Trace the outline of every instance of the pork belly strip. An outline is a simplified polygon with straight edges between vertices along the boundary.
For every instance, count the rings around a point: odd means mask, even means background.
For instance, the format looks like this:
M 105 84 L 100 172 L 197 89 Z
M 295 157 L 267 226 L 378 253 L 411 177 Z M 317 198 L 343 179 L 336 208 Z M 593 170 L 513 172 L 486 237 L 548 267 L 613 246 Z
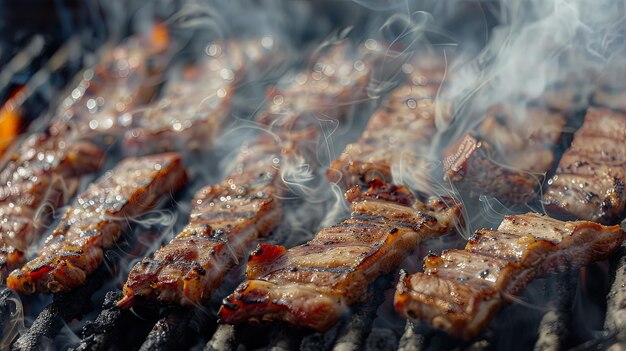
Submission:
M 74 137 L 85 138 L 97 136 L 109 136 L 119 133 L 127 128 L 133 120 L 130 111 L 149 102 L 154 96 L 163 80 L 163 75 L 171 54 L 165 44 L 140 36 L 134 36 L 119 45 L 105 49 L 103 57 L 95 66 L 84 71 L 66 97 L 59 106 L 50 125 L 50 131 L 54 134 L 68 134 Z M 158 31 L 166 31 L 166 28 L 159 27 Z
M 624 188 L 626 183 L 626 147 L 623 143 L 626 137 L 626 113 L 604 108 L 589 108 L 585 117 L 583 125 L 575 134 L 571 146 L 566 150 L 559 163 L 556 173 L 548 182 L 548 187 L 543 199 L 546 208 L 551 214 L 567 218 L 591 220 L 607 224 L 613 223 L 622 217 L 626 200 L 626 192 Z
M 490 322 L 501 306 L 509 301 L 511 296 L 517 295 L 536 277 L 580 267 L 595 261 L 605 259 L 620 246 L 626 235 L 618 226 L 606 226 L 586 221 L 562 222 L 534 212 L 521 215 L 506 216 L 497 231 L 483 229 L 476 232 L 464 250 L 448 250 L 439 255 L 429 255 L 425 260 L 423 273 L 402 274 L 396 290 L 394 305 L 397 311 L 406 318 L 428 324 L 458 338 L 470 339 L 478 335 Z
M 243 259 L 245 255 L 259 236 L 265 236 L 280 223 L 282 207 L 279 166 L 272 161 L 280 157 L 280 146 L 270 139 L 265 139 L 269 144 L 257 144 L 249 147 L 250 156 L 240 155 L 241 166 L 219 184 L 208 186 L 198 191 L 193 200 L 189 223 L 172 241 L 158 250 L 150 257 L 144 259 L 133 267 L 124 288 L 124 297 L 117 305 L 125 308 L 131 307 L 137 298 L 164 303 L 177 303 L 181 305 L 193 305 L 205 302 L 233 266 Z
M 306 126 L 313 126 L 317 128 L 318 118 L 325 119 L 342 120 L 352 111 L 362 105 L 367 99 L 367 87 L 372 71 L 372 66 L 378 57 L 377 53 L 366 49 L 362 46 L 356 48 L 348 42 L 334 45 L 324 49 L 311 65 L 309 69 L 285 75 L 268 93 L 268 106 L 257 118 L 257 122 L 274 130 L 290 131 L 294 129 L 299 130 Z
M 539 108 L 530 108 L 520 113 L 524 114 L 523 118 L 518 118 L 515 112 L 499 105 L 489 110 L 483 121 L 475 131 L 464 135 L 444 150 L 444 180 L 451 182 L 463 192 L 468 192 L 471 197 L 482 195 L 492 196 L 508 205 L 523 204 L 535 198 L 539 192 L 545 176 L 554 163 L 554 149 L 561 136 L 561 132 L 565 124 L 565 117 L 560 113 L 555 113 Z
M 436 99 L 437 93 L 444 81 L 445 68 L 441 64 L 424 67 L 418 63 L 411 67 L 411 73 L 406 78 L 406 82 L 391 92 L 386 102 L 371 118 L 362 136 L 357 142 L 347 145 L 340 157 L 331 163 L 327 176 L 330 181 L 339 184 L 345 189 L 358 185 L 365 185 L 373 179 L 379 179 L 385 182 L 392 182 L 392 165 L 406 164 L 407 160 L 418 162 L 427 162 L 423 155 L 428 155 L 431 142 L 437 131 L 435 124 L 436 118 L 449 117 L 449 104 Z M 425 165 L 420 165 L 416 168 L 425 176 L 416 185 L 418 190 L 425 190 L 428 173 L 423 171 Z M 410 172 L 405 169 L 400 169 L 399 172 Z
M 425 204 L 417 200 L 407 188 L 374 181 L 368 191 L 362 192 L 357 186 L 346 193 L 352 212 L 349 218 L 336 225 L 321 231 L 311 241 L 288 250 L 280 246 L 262 244 L 249 256 L 246 274 L 247 280 L 225 299 L 219 313 L 221 320 L 228 323 L 284 321 L 293 325 L 324 331 L 333 325 L 347 312 L 347 308 L 364 296 L 368 285 L 378 277 L 395 269 L 422 240 L 452 231 L 460 218 L 460 205 L 448 203 L 448 199 L 435 198 Z
M 88 142 L 67 142 L 60 138 L 42 134 L 33 134 L 25 139 L 10 155 L 0 174 L 0 202 L 0 283 L 11 270 L 20 266 L 25 260 L 25 253 L 32 244 L 38 240 L 48 221 L 49 214 L 61 206 L 74 195 L 81 175 L 93 172 L 99 168 L 104 156 L 99 148 Z
M 233 96 L 238 86 L 256 77 L 266 66 L 270 66 L 270 57 L 272 57 L 272 65 L 276 66 L 284 60 L 274 47 L 260 38 L 255 40 L 214 42 L 207 47 L 206 52 L 208 56 L 205 60 L 186 68 L 179 78 L 176 78 L 166 86 L 161 98 L 133 115 L 132 128 L 124 133 L 124 142 L 125 152 L 133 155 L 168 151 L 199 150 L 208 149 L 217 137 L 231 110 Z
M 124 297 L 117 305 L 126 308 L 132 306 L 138 298 L 146 300 L 185 305 L 199 304 L 207 300 L 229 270 L 243 258 L 258 237 L 266 235 L 280 223 L 282 212 L 282 194 L 280 172 L 282 166 L 291 161 L 290 156 L 301 158 L 306 162 L 315 163 L 307 147 L 317 139 L 317 134 L 306 114 L 312 113 L 321 107 L 310 102 L 325 100 L 329 93 L 314 83 L 302 84 L 293 80 L 280 97 L 286 114 L 276 113 L 274 104 L 257 120 L 271 129 L 274 137 L 263 134 L 250 145 L 240 151 L 234 171 L 222 183 L 207 187 L 197 193 L 194 200 L 189 224 L 178 236 L 150 257 L 137 264 L 131 271 L 124 288 Z M 321 57 L 314 65 L 319 70 L 333 72 L 340 71 L 349 62 L 345 56 L 349 54 L 342 46 Z M 359 79 L 352 80 L 352 84 L 341 85 L 340 90 L 345 97 L 362 88 L 365 83 L 358 72 Z M 330 82 L 336 79 L 331 75 L 319 80 L 327 80 L 327 85 L 339 84 Z M 338 57 L 336 52 L 341 52 L 343 56 Z
M 72 205 L 63 216 L 58 226 L 46 240 L 35 258 L 11 273 L 7 279 L 7 284 L 11 289 L 25 294 L 68 291 L 83 284 L 87 278 L 102 262 L 104 249 L 110 248 L 119 237 L 131 217 L 137 217 L 153 207 L 164 196 L 168 197 L 186 182 L 186 173 L 182 165 L 181 156 L 175 153 L 168 153 L 139 158 L 128 158 L 122 161 L 114 168 L 106 173 L 79 195 Z

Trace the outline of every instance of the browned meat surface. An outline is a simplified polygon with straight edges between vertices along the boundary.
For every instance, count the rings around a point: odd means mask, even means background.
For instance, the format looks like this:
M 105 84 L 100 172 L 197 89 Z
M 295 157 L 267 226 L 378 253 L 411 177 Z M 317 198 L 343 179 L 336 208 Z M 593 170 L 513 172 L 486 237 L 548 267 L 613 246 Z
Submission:
M 133 115 L 132 129 L 125 132 L 124 138 L 125 152 L 132 154 L 143 154 L 168 151 L 201 150 L 208 149 L 217 137 L 230 112 L 231 102 L 236 88 L 260 70 L 261 66 L 268 64 L 269 56 L 277 63 L 282 60 L 270 44 L 258 38 L 258 40 L 217 42 L 210 44 L 206 50 L 208 56 L 204 62 L 187 68 L 180 78 L 168 84 L 162 98 Z
M 626 190 L 624 189 L 626 181 L 626 146 L 623 146 L 623 141 L 626 137 L 626 114 L 605 108 L 590 108 L 587 112 L 583 125 L 575 134 L 572 144 L 566 151 L 559 163 L 556 173 L 553 178 L 548 181 L 548 187 L 543 199 L 546 209 L 554 214 L 568 218 L 591 220 L 603 223 L 613 223 L 622 217 L 626 200 Z
M 65 203 L 75 193 L 80 175 L 96 171 L 99 167 L 104 155 L 100 149 L 88 142 L 67 142 L 60 138 L 39 134 L 33 134 L 26 139 L 10 155 L 0 174 L 0 221 L 0 281 L 3 281 L 6 274 L 23 263 L 25 251 L 38 239 L 45 227 L 50 213 Z
M 127 309 L 140 299 L 185 305 L 191 305 L 205 302 L 232 267 L 244 259 L 245 255 L 260 236 L 266 235 L 280 223 L 284 198 L 281 171 L 296 159 L 314 166 L 315 162 L 309 146 L 317 141 L 316 121 L 310 117 L 322 110 L 315 102 L 330 101 L 338 96 L 353 96 L 363 89 L 367 79 L 367 68 L 356 69 L 348 58 L 350 54 L 348 47 L 340 46 L 321 56 L 314 66 L 314 72 L 302 73 L 313 77 L 324 72 L 323 76 L 304 83 L 295 78 L 281 93 L 270 93 L 272 103 L 257 120 L 271 129 L 272 134 L 263 134 L 247 146 L 241 149 L 233 171 L 222 183 L 206 187 L 196 194 L 189 223 L 177 237 L 160 249 L 151 257 L 145 259 L 133 268 L 124 287 L 124 297 L 117 305 Z M 347 82 L 338 80 L 336 71 L 350 74 L 350 70 L 355 77 Z M 340 112 L 334 109 L 329 117 L 339 118 Z M 322 81 L 330 91 L 321 88 Z M 324 109 L 325 113 L 330 113 L 331 109 Z
M 222 183 L 208 186 L 197 192 L 193 201 L 189 224 L 168 244 L 157 251 L 153 256 L 144 259 L 133 267 L 124 288 L 124 298 L 117 305 L 127 308 L 133 305 L 137 297 L 167 303 L 178 303 L 182 305 L 195 305 L 206 301 L 232 267 L 242 259 L 251 245 L 258 237 L 267 235 L 280 221 L 282 213 L 282 188 L 280 187 L 279 166 L 272 161 L 280 156 L 280 148 L 272 139 L 265 139 L 266 144 L 253 145 L 248 151 L 251 157 L 246 154 L 241 155 L 238 169 L 227 177 Z
M 530 108 L 524 112 L 524 116 L 518 118 L 513 111 L 506 111 L 501 106 L 490 110 L 474 134 L 469 132 L 444 150 L 444 179 L 451 182 L 463 192 L 468 192 L 471 197 L 482 195 L 492 196 L 509 205 L 523 204 L 535 198 L 540 190 L 546 173 L 551 169 L 554 162 L 553 149 L 560 138 L 565 122 L 564 115 L 537 108 Z
M 465 249 L 444 251 L 441 255 L 431 255 L 425 259 L 424 272 L 411 275 L 403 274 L 397 287 L 395 298 L 395 308 L 404 317 L 429 324 L 459 338 L 469 339 L 478 335 L 489 323 L 502 304 L 508 302 L 509 297 L 520 293 L 536 276 L 573 269 L 607 257 L 618 248 L 626 236 L 619 226 L 609 227 L 587 221 L 563 222 L 533 212 L 521 215 L 506 216 L 497 231 L 481 229 L 470 239 Z
M 325 49 L 312 65 L 310 69 L 287 75 L 268 95 L 269 104 L 265 111 L 261 112 L 257 118 L 258 122 L 266 126 L 273 127 L 278 125 L 281 129 L 288 130 L 295 125 L 302 124 L 304 119 L 312 120 L 305 123 L 316 125 L 316 118 L 340 120 L 366 100 L 366 88 L 369 81 L 375 54 L 361 48 L 360 52 L 355 53 L 351 45 L 343 43 Z
M 422 174 L 424 179 L 418 179 L 416 184 L 412 184 L 416 189 L 424 191 L 428 182 L 428 172 L 425 171 L 430 145 L 437 132 L 435 124 L 437 118 L 450 118 L 450 108 L 448 104 L 436 99 L 437 93 L 443 83 L 445 68 L 441 65 L 425 66 L 415 63 L 414 66 L 406 64 L 404 69 L 410 71 L 405 83 L 391 92 L 383 107 L 372 116 L 360 140 L 347 146 L 339 158 L 331 163 L 327 176 L 331 182 L 339 183 L 344 189 L 357 185 L 365 185 L 374 178 L 387 182 L 392 181 L 392 174 L 396 183 L 402 180 L 402 173 L 410 173 L 412 177 L 419 178 L 416 174 Z M 411 168 L 412 162 L 419 163 Z M 399 169 L 392 169 L 395 165 Z
M 167 46 L 143 37 L 132 37 L 116 47 L 106 49 L 100 62 L 92 68 L 85 70 L 76 84 L 59 106 L 50 128 L 53 134 L 61 133 L 83 138 L 115 134 L 127 128 L 132 122 L 131 112 L 136 108 L 148 102 L 153 97 L 162 81 L 162 75 L 169 57 Z
M 460 219 L 460 205 L 450 204 L 439 198 L 433 199 L 426 204 L 419 202 L 407 188 L 375 181 L 367 192 L 362 193 L 358 186 L 345 193 L 351 204 L 352 215 L 347 219 L 318 233 L 315 238 L 305 244 L 287 250 L 280 246 L 261 244 L 249 257 L 245 281 L 229 296 L 225 299 L 219 313 L 221 319 L 227 323 L 283 321 L 295 325 L 322 331 L 327 329 L 337 322 L 350 306 L 365 296 L 366 287 L 378 277 L 395 269 L 418 245 L 421 240 L 452 231 Z
M 67 291 L 83 284 L 87 278 L 102 262 L 104 249 L 111 247 L 121 234 L 129 219 L 140 215 L 151 208 L 164 196 L 168 196 L 184 184 L 186 177 L 180 155 L 173 153 L 137 158 L 129 158 L 124 160 L 113 169 L 107 172 L 80 194 L 72 205 L 63 216 L 58 226 L 46 240 L 36 257 L 21 268 L 13 271 L 7 279 L 7 284 L 10 288 L 22 293 Z

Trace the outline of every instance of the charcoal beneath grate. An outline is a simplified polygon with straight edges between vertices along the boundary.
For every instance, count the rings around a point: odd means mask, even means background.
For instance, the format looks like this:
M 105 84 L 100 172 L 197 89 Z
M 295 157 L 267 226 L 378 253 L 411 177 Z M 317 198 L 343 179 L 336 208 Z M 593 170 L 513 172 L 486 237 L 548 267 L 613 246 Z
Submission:
M 380 350 L 383 351 L 392 351 L 398 349 L 398 339 L 396 335 L 393 331 L 388 329 L 375 328 L 371 330 L 371 331 L 365 343 L 365 350 L 368 351 Z
M 83 328 L 81 341 L 70 350 L 117 350 L 124 349 L 126 346 L 136 344 L 145 338 L 152 326 L 149 322 L 139 323 L 135 315 L 116 306 L 117 301 L 121 300 L 122 294 L 120 291 L 111 291 L 106 294 L 101 311 L 95 320 L 87 323 Z
M 549 296 L 548 306 L 549 310 L 544 315 L 541 320 L 538 331 L 538 338 L 533 350 L 537 351 L 554 351 L 563 349 L 568 338 L 571 327 L 569 322 L 571 317 L 570 311 L 576 289 L 578 275 L 578 271 L 574 272 L 566 272 L 556 277 L 552 280 L 548 282 L 546 290 Z
M 622 246 L 610 261 L 611 267 L 611 276 L 614 277 L 611 288 L 607 297 L 607 309 L 604 327 L 606 331 L 613 335 L 616 342 L 626 342 L 626 243 L 623 243 Z M 626 228 L 626 220 L 621 223 L 622 229 Z
M 6 349 L 24 327 L 24 317 L 23 306 L 18 295 L 8 288 L 1 288 L 0 293 L 0 349 Z
M 74 319 L 79 318 L 91 308 L 91 296 L 95 292 L 102 286 L 105 280 L 110 278 L 110 273 L 103 264 L 87 281 L 86 284 L 68 293 L 61 293 L 53 295 L 53 302 L 46 306 L 43 310 L 37 317 L 29 329 L 19 337 L 11 347 L 15 350 L 38 350 L 46 347 L 58 334 L 67 323 Z
M 199 336 L 211 334 L 215 329 L 215 319 L 214 315 L 203 308 L 190 309 L 182 307 L 174 307 L 166 313 L 165 317 L 157 321 L 141 346 L 140 350 L 187 349 L 198 343 Z

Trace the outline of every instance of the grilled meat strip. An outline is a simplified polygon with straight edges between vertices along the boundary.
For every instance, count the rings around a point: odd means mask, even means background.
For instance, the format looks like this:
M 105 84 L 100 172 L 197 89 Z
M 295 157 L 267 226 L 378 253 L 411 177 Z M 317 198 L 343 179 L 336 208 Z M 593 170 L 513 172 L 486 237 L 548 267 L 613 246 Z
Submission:
M 259 114 L 257 120 L 260 124 L 279 130 L 290 131 L 294 125 L 306 123 L 316 125 L 318 118 L 342 120 L 349 111 L 359 105 L 366 98 L 366 89 L 372 70 L 371 66 L 377 57 L 375 53 L 361 47 L 353 54 L 354 49 L 347 42 L 333 46 L 323 51 L 312 65 L 312 69 L 286 75 L 268 94 L 269 105 L 266 110 Z
M 124 138 L 125 152 L 133 155 L 178 150 L 208 149 L 217 136 L 228 116 L 236 87 L 254 76 L 260 67 L 268 65 L 269 57 L 273 57 L 275 63 L 281 61 L 272 45 L 260 40 L 216 42 L 208 46 L 206 51 L 209 56 L 204 62 L 187 68 L 180 79 L 171 83 L 167 86 L 161 99 L 137 113 L 133 114 L 132 128 L 125 133 Z
M 169 243 L 157 251 L 153 256 L 144 259 L 133 267 L 124 288 L 124 297 L 117 305 L 127 309 L 133 305 L 137 297 L 169 303 L 173 302 L 183 305 L 192 305 L 205 302 L 224 277 L 237 262 L 242 259 L 251 245 L 258 237 L 267 235 L 280 221 L 282 213 L 282 202 L 279 198 L 282 194 L 278 164 L 274 163 L 280 156 L 280 148 L 271 138 L 265 138 L 248 148 L 248 152 L 240 155 L 239 167 L 219 184 L 208 186 L 197 192 L 193 201 L 189 224 Z
M 579 267 L 595 261 L 605 259 L 620 246 L 626 235 L 617 225 L 609 227 L 588 221 L 562 222 L 534 212 L 521 215 L 506 216 L 497 231 L 483 229 L 476 232 L 464 250 L 448 250 L 439 255 L 430 255 L 425 259 L 424 272 L 411 275 L 402 274 L 395 296 L 395 308 L 404 317 L 429 324 L 459 338 L 468 339 L 475 337 L 487 326 L 499 308 L 513 296 L 519 294 L 535 277 Z
M 4 280 L 5 275 L 24 262 L 27 249 L 38 239 L 44 228 L 49 214 L 73 196 L 78 185 L 79 176 L 98 170 L 104 156 L 101 150 L 89 142 L 67 142 L 62 139 L 42 134 L 33 134 L 25 139 L 12 153 L 0 173 L 0 206 L 0 281 Z
M 626 192 L 625 188 L 626 180 L 626 148 L 622 142 L 626 137 L 626 113 L 603 108 L 589 108 L 582 126 L 575 134 L 573 142 L 563 155 L 560 161 L 555 176 L 548 181 L 548 187 L 543 199 L 546 209 L 552 214 L 569 218 L 590 220 L 607 224 L 612 223 L 621 218 L 626 200 Z
M 315 143 L 317 136 L 314 120 L 308 118 L 321 107 L 315 103 L 334 95 L 325 91 L 316 82 L 303 85 L 295 79 L 280 95 L 280 100 L 272 93 L 274 104 L 258 117 L 258 122 L 267 126 L 272 132 L 273 137 L 261 135 L 252 144 L 241 150 L 235 169 L 222 183 L 204 188 L 196 194 L 189 223 L 177 237 L 150 257 L 137 264 L 131 271 L 124 288 L 124 298 L 117 304 L 125 309 L 131 307 L 138 297 L 153 301 L 191 305 L 205 302 L 229 270 L 241 260 L 259 236 L 265 236 L 279 224 L 282 214 L 283 193 L 280 169 L 294 157 L 313 163 L 312 155 L 306 152 L 310 143 Z M 320 58 L 314 66 L 329 72 L 341 71 L 341 67 L 347 67 L 346 51 L 341 47 Z M 363 88 L 365 82 L 360 78 L 352 81 L 351 85 L 342 85 L 336 89 L 344 95 Z M 330 74 L 314 82 L 326 81 L 326 86 L 339 85 L 334 75 Z M 342 52 L 343 61 L 339 59 L 337 52 Z M 276 105 L 282 105 L 279 112 Z
M 318 233 L 313 240 L 288 250 L 281 246 L 262 244 L 249 256 L 246 274 L 247 280 L 225 299 L 218 315 L 227 324 L 279 320 L 320 331 L 326 330 L 339 320 L 349 306 L 358 301 L 364 294 L 368 285 L 378 277 L 391 271 L 424 239 L 450 232 L 460 219 L 460 205 L 447 203 L 445 199 L 437 198 L 425 204 L 417 200 L 406 187 L 385 184 L 380 181 L 373 181 L 369 190 L 362 193 L 359 187 L 354 187 L 345 194 L 351 205 L 352 217 Z
M 522 112 L 525 117 L 518 120 L 514 111 L 499 106 L 491 109 L 475 132 L 467 134 L 444 150 L 444 179 L 453 183 L 462 191 L 467 192 L 473 197 L 484 195 L 492 196 L 508 205 L 524 204 L 536 197 L 546 173 L 551 169 L 554 162 L 554 149 L 561 136 L 561 132 L 565 124 L 564 115 L 539 108 L 530 108 Z
M 119 237 L 129 218 L 139 216 L 151 208 L 164 196 L 168 196 L 184 184 L 186 177 L 180 155 L 173 153 L 137 158 L 128 158 L 119 163 L 115 168 L 107 172 L 80 194 L 64 215 L 59 224 L 40 249 L 38 256 L 19 269 L 12 272 L 7 279 L 7 286 L 19 292 L 29 294 L 36 292 L 55 292 L 67 291 L 83 284 L 87 278 L 102 262 L 104 249 L 110 248 Z
M 123 43 L 117 46 L 106 50 L 104 56 L 98 64 L 92 68 L 85 70 L 76 85 L 62 102 L 58 108 L 50 126 L 50 131 L 54 134 L 69 134 L 73 137 L 87 138 L 97 136 L 103 136 L 114 135 L 126 129 L 132 122 L 132 110 L 148 102 L 154 95 L 159 87 L 169 57 L 166 47 L 142 37 L 131 37 Z
M 436 99 L 437 93 L 444 83 L 445 67 L 438 65 L 423 65 L 419 60 L 412 66 L 406 63 L 405 68 L 410 67 L 406 82 L 391 92 L 387 101 L 372 117 L 359 141 L 348 145 L 338 159 L 331 163 L 327 176 L 331 182 L 338 183 L 345 189 L 358 185 L 365 185 L 375 178 L 387 182 L 392 182 L 392 172 L 397 177 L 403 172 L 409 172 L 413 175 L 415 170 L 424 175 L 424 179 L 419 179 L 417 184 L 411 184 L 415 189 L 425 191 L 428 173 L 423 171 L 427 166 L 427 157 L 433 137 L 437 132 L 435 124 L 436 118 L 448 118 L 450 114 L 450 105 Z M 392 165 L 401 165 L 405 168 L 410 166 L 410 170 L 404 169 L 392 170 Z

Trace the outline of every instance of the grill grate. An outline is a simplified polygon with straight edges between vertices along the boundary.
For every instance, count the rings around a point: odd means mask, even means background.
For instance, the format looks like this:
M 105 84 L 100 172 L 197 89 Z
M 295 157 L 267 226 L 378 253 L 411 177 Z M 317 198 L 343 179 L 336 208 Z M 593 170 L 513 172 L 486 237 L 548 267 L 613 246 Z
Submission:
M 385 292 L 393 288 L 393 274 L 381 278 L 370 287 L 365 301 L 354 307 L 350 317 L 326 333 L 312 333 L 286 326 L 271 327 L 265 326 L 234 326 L 218 324 L 214 313 L 205 309 L 165 308 L 147 308 L 133 312 L 121 310 L 114 305 L 121 297 L 120 291 L 111 291 L 106 294 L 97 318 L 85 324 L 80 340 L 73 343 L 72 350 L 111 350 L 131 348 L 145 350 L 177 349 L 232 350 L 266 348 L 272 350 L 345 350 L 376 349 L 408 351 L 444 349 L 467 350 L 501 349 L 503 335 L 512 324 L 504 320 L 510 315 L 530 306 L 509 306 L 483 335 L 482 339 L 471 342 L 458 342 L 437 331 L 407 322 L 403 329 L 381 326 L 381 310 L 387 302 Z M 606 348 L 623 340 L 618 332 L 625 321 L 621 317 L 626 309 L 623 302 L 626 290 L 623 282 L 626 277 L 626 248 L 622 248 L 618 255 L 611 262 L 615 278 L 608 297 L 605 331 L 577 345 L 576 329 L 572 325 L 572 319 L 580 316 L 570 310 L 581 288 L 580 277 L 577 272 L 566 273 L 534 284 L 532 288 L 544 291 L 548 299 L 533 328 L 529 325 L 514 333 L 524 333 L 526 338 L 534 338 L 534 350 L 559 350 L 573 347 L 577 350 Z M 67 323 L 73 323 L 92 308 L 90 298 L 111 274 L 102 266 L 86 285 L 70 293 L 54 295 L 52 302 L 39 313 L 32 324 L 10 347 L 14 350 L 39 350 L 56 338 Z M 0 304 L 6 312 L 12 295 L 5 290 L 0 296 Z M 3 318 L 0 322 L 5 326 L 9 319 Z M 522 349 L 525 343 L 514 348 Z

